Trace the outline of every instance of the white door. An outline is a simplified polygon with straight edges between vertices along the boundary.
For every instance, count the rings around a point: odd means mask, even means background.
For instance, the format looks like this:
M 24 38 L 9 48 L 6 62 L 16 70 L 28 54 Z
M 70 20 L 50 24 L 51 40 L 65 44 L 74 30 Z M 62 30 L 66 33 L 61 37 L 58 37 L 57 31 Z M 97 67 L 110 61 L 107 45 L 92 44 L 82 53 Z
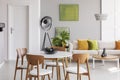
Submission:
M 16 59 L 16 49 L 19 48 L 28 48 L 29 38 L 28 40 L 29 36 L 29 7 L 27 6 L 22 6 L 18 5 L 20 6 L 13 5 L 9 5 L 8 8 L 8 37 L 9 35 L 8 39 L 9 37 L 8 45 L 9 43 L 8 49 L 8 51 L 9 49 L 8 54 L 10 60 L 14 59 L 12 60 Z

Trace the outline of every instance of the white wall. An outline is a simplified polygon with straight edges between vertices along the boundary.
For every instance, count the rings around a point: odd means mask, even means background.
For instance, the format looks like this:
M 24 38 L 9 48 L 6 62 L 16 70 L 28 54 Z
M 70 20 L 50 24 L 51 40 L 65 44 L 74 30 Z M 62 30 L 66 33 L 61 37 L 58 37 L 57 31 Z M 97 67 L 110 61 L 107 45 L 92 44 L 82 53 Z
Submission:
M 120 40 L 120 0 L 115 0 L 115 40 Z
M 30 18 L 29 16 L 29 50 L 30 52 L 39 51 L 40 49 L 40 29 L 39 25 L 40 15 L 40 0 L 0 0 L 0 22 L 4 22 L 6 26 L 5 27 L 4 31 L 1 33 L 0 31 L 0 37 L 3 39 L 0 39 L 0 43 L 2 43 L 1 47 L 2 46 L 1 48 L 0 46 L 0 51 L 3 51 L 1 52 L 0 53 L 0 57 L 4 56 L 2 60 L 3 62 L 3 60 L 8 58 L 9 56 L 10 55 L 6 53 L 9 53 L 7 52 L 8 48 L 8 43 L 7 38 L 8 40 L 8 36 L 7 32 L 8 34 L 7 28 L 8 28 L 7 24 L 8 22 L 8 18 L 7 9 L 8 5 L 28 5 L 30 7 L 29 14 Z
M 100 1 L 98 0 L 41 0 L 41 18 L 45 16 L 51 16 L 53 20 L 53 24 L 52 28 L 53 27 L 51 31 L 49 31 L 51 37 L 52 36 L 54 35 L 54 27 L 70 27 L 71 31 L 71 41 L 79 38 L 80 39 L 95 39 L 99 40 L 100 38 L 100 25 L 99 21 L 96 21 L 94 15 L 95 13 L 99 13 L 100 11 L 100 3 L 99 5 Z M 79 4 L 79 21 L 59 21 L 59 4 Z M 43 30 L 41 33 L 41 40 L 43 40 Z
M 104 13 L 108 15 L 107 20 L 103 21 L 102 22 L 102 40 L 107 41 L 114 41 L 115 39 L 115 0 L 102 0 L 102 11 L 103 15 Z M 109 5 L 108 3 L 109 1 Z

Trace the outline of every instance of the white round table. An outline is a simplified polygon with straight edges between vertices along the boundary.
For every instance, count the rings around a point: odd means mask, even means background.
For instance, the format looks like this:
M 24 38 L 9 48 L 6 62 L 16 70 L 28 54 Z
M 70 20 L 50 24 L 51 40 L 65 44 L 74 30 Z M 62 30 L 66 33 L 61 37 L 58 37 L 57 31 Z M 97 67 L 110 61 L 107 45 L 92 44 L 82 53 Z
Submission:
M 56 65 L 58 66 L 58 59 L 60 58 L 64 58 L 65 60 L 65 64 L 67 68 L 68 66 L 68 64 L 67 57 L 71 57 L 72 55 L 72 53 L 64 51 L 57 51 L 56 53 L 52 54 L 47 54 L 43 51 L 39 51 L 41 52 L 33 52 L 35 53 L 31 52 L 33 53 L 27 53 L 29 54 L 40 55 L 44 56 L 45 59 L 56 59 Z M 57 80 L 60 80 L 59 71 L 58 69 L 59 67 L 57 67 Z
M 51 54 L 47 54 L 43 51 L 38 52 L 40 53 L 35 53 L 35 55 L 43 55 L 45 59 L 46 58 L 58 58 L 71 57 L 72 55 L 72 53 L 63 51 L 58 51 L 55 53 Z

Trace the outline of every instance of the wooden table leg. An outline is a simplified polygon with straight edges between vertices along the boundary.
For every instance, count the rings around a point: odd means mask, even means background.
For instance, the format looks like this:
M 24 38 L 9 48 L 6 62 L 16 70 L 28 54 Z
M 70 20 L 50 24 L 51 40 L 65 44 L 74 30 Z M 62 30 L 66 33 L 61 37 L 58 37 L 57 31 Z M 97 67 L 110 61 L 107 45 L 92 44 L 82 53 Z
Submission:
M 57 80 L 60 80 L 59 70 L 58 59 L 56 59 L 56 70 L 57 76 Z
M 68 66 L 68 60 L 66 56 L 65 58 L 65 63 L 66 69 Z M 67 80 L 69 80 L 69 74 L 67 74 L 68 78 L 67 76 Z
M 66 56 L 65 59 L 65 66 L 68 67 L 68 61 Z

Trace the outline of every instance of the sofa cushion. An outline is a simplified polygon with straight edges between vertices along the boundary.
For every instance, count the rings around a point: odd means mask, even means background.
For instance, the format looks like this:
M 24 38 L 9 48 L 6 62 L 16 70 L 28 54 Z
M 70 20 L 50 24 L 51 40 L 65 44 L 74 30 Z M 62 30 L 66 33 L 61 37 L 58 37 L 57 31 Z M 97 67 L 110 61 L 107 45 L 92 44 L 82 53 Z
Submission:
M 109 54 L 120 54 L 120 50 L 106 50 L 106 53 Z M 103 50 L 98 50 L 98 53 L 101 54 L 102 54 Z
M 98 54 L 98 51 L 96 50 L 73 50 L 72 53 L 74 54 L 81 53 L 85 53 L 94 54 Z
M 98 45 L 97 40 L 88 40 L 89 50 L 98 50 Z
M 77 40 L 73 40 L 75 41 L 72 41 L 73 49 L 76 50 L 78 49 L 78 44 Z
M 115 49 L 115 41 L 111 41 L 107 42 L 108 41 L 104 42 L 106 41 L 98 41 L 98 45 L 99 49 L 103 49 L 104 48 L 109 49 L 113 49 L 111 50 Z
M 88 50 L 88 44 L 87 40 L 78 40 L 78 50 Z
M 116 44 L 115 49 L 120 50 L 120 41 L 115 41 L 115 46 Z

